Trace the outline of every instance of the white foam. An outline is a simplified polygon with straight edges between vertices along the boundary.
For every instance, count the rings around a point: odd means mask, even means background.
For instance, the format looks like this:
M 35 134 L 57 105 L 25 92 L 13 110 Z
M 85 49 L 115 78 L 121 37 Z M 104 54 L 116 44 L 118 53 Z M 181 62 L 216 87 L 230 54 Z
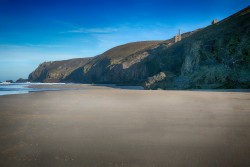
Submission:
M 21 94 L 25 94 L 30 92 L 28 91 L 0 91 L 0 96 L 4 95 L 8 95 Z
M 0 96 L 2 95 L 6 95 L 21 94 L 25 93 L 41 91 L 50 90 L 59 90 L 61 89 L 49 88 L 30 88 L 27 86 L 36 85 L 63 85 L 66 83 L 13 83 L 3 82 L 5 83 L 0 83 Z

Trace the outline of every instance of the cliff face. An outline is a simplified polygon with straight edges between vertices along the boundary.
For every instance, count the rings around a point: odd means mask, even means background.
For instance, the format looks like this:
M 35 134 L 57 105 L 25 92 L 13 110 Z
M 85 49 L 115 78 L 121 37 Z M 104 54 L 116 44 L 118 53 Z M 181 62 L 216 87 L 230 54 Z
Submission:
M 95 58 L 87 64 L 82 68 L 82 82 L 93 83 L 107 83 L 130 84 L 135 84 L 139 83 L 145 79 L 148 74 L 147 70 L 143 64 L 140 64 L 145 58 L 149 56 L 148 50 L 158 46 L 162 41 L 156 41 L 150 42 L 149 40 L 145 42 L 139 42 L 131 43 L 124 45 L 116 47 Z
M 139 42 L 131 43 L 119 46 L 109 50 L 102 54 L 92 58 L 84 59 L 74 59 L 61 61 L 49 62 L 45 62 L 39 65 L 37 69 L 29 75 L 29 80 L 37 82 L 70 82 L 93 83 L 116 83 L 119 81 L 123 82 L 124 77 L 119 77 L 120 66 L 124 63 L 124 65 L 128 67 L 133 65 L 133 63 L 137 63 L 134 61 L 139 61 L 148 55 L 140 55 L 141 51 L 147 49 L 157 46 L 157 45 L 163 41 L 147 41 L 143 42 Z M 131 76 L 127 76 L 127 78 L 131 78 Z M 135 58 L 131 58 L 132 55 Z
M 196 31 L 182 34 L 182 41 L 173 44 L 173 38 L 166 41 L 151 41 L 131 43 L 116 47 L 102 54 L 91 59 L 76 59 L 57 62 L 45 63 L 41 64 L 29 77 L 30 81 L 51 82 L 70 82 L 93 83 L 109 83 L 137 85 L 142 85 L 148 89 L 155 89 L 159 88 L 166 89 L 208 88 L 250 88 L 250 20 L 250 9 L 249 7 L 218 23 Z M 65 62 L 62 67 L 61 62 Z M 68 63 L 72 61 L 76 63 Z
M 60 61 L 49 62 L 45 62 L 39 65 L 38 68 L 29 75 L 29 81 L 36 82 L 61 82 L 69 75 L 75 70 L 79 67 L 83 66 L 92 59 L 90 58 L 78 58 L 80 59 L 75 59 Z

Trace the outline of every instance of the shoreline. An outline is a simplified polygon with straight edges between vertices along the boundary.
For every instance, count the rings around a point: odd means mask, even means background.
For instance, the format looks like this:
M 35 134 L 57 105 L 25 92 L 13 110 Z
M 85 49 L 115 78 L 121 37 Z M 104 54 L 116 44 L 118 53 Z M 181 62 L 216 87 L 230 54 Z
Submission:
M 117 89 L 134 90 L 138 90 L 153 91 L 145 89 L 141 86 L 121 86 L 113 84 L 87 84 L 67 83 L 13 83 L 13 85 L 18 85 L 23 87 L 21 88 L 28 88 L 22 91 L 20 87 L 20 91 L 16 90 L 1 91 L 1 87 L 0 90 L 0 96 L 10 95 L 25 94 L 34 92 L 53 91 L 73 90 L 95 89 L 99 89 L 104 87 L 106 88 Z M 250 89 L 196 89 L 176 90 L 171 90 L 173 89 L 165 90 L 159 89 L 156 91 L 179 91 L 208 92 L 235 92 L 250 93 Z
M 172 89 L 162 90 L 164 89 L 151 90 L 145 89 L 141 86 L 122 86 L 114 84 L 90 84 L 70 83 L 13 83 L 11 84 L 10 84 L 5 85 L 4 83 L 0 89 L 0 97 L 1 96 L 22 94 L 25 94 L 35 92 L 52 91 L 73 90 L 95 89 L 106 88 L 119 89 L 132 90 L 136 90 L 157 91 L 182 91 L 201 92 L 236 92 L 249 93 L 250 89 L 192 89 L 178 90 Z M 4 88 L 6 85 L 7 89 L 9 85 L 18 85 L 20 89 L 21 90 L 12 90 L 9 88 L 11 90 L 3 91 L 1 89 Z M 23 88 L 24 90 L 21 89 Z

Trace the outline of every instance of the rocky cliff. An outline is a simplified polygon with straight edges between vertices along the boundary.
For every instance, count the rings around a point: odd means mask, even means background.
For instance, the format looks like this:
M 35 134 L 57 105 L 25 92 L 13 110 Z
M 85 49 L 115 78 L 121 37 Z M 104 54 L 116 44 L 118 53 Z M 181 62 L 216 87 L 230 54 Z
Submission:
M 212 88 L 250 88 L 250 20 L 250 9 L 249 7 L 215 24 L 195 31 L 182 34 L 182 41 L 175 43 L 173 38 L 165 41 L 150 41 L 130 43 L 110 49 L 106 52 L 91 59 L 76 59 L 57 62 L 43 63 L 29 76 L 30 81 L 51 82 L 70 82 L 93 83 L 110 83 L 130 85 L 142 85 L 148 89 L 155 89 L 159 88 L 166 89 Z
M 29 75 L 29 81 L 36 82 L 63 82 L 65 78 L 78 68 L 83 66 L 91 60 L 91 58 L 80 58 L 76 59 L 73 59 L 60 61 L 46 62 L 43 63 L 38 66 L 38 68 Z

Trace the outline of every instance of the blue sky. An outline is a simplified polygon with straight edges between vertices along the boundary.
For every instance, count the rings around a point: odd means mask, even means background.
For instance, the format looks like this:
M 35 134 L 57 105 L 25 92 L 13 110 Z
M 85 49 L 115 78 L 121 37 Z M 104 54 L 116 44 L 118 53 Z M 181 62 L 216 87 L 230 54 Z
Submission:
M 174 36 L 179 28 L 184 32 L 207 26 L 215 18 L 220 20 L 246 7 L 250 4 L 250 0 L 209 0 L 205 1 L 199 0 L 110 0 L 27 0 L 0 0 L 0 81 L 11 79 L 15 80 L 20 77 L 27 78 L 29 73 L 33 71 L 39 64 L 46 61 L 60 60 L 81 57 L 88 57 L 98 55 L 111 48 L 118 45 L 130 42 L 149 40 L 163 40 L 168 39 Z

